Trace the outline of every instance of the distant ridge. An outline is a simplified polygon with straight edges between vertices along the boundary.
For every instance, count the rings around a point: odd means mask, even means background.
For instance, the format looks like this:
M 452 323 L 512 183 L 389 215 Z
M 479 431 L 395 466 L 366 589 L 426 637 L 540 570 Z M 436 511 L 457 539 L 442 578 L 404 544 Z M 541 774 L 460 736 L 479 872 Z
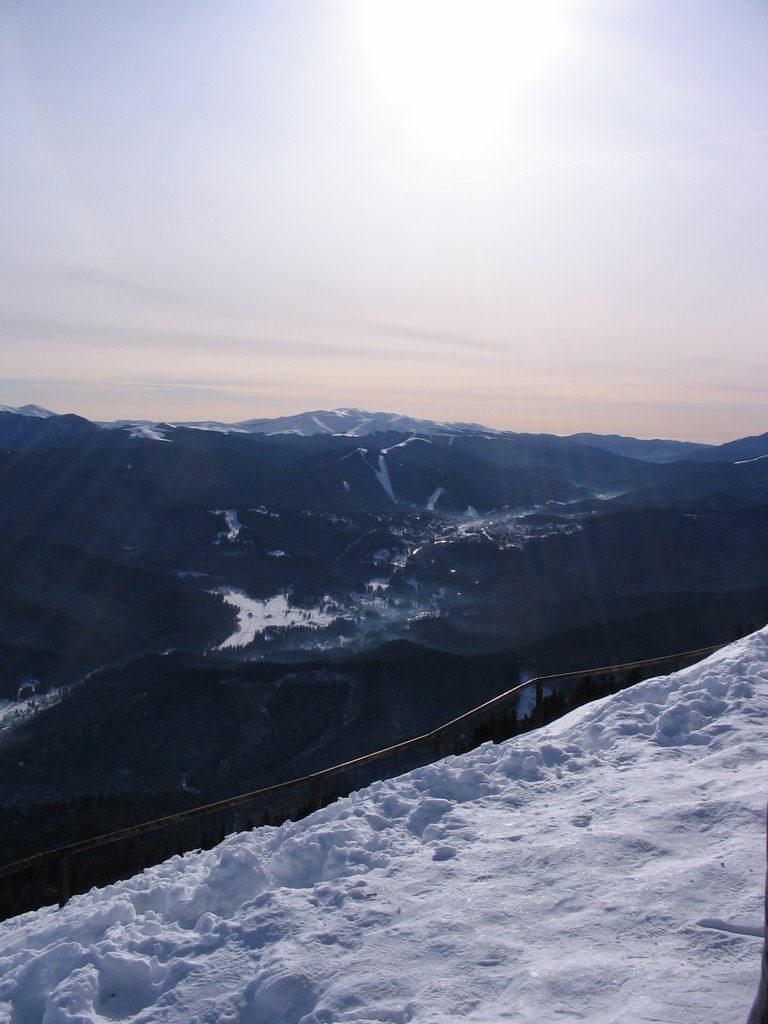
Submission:
M 498 435 L 504 432 L 476 423 L 434 421 L 395 413 L 379 411 L 374 412 L 352 408 L 343 407 L 331 410 L 314 410 L 281 417 L 253 419 L 228 423 L 213 420 L 197 421 L 160 421 L 148 419 L 121 419 L 113 421 L 96 421 L 99 426 L 110 429 L 130 429 L 134 436 L 157 437 L 157 432 L 182 428 L 204 430 L 221 433 L 292 434 L 300 436 L 328 435 L 359 436 L 389 432 L 479 432 L 491 435 Z M 0 405 L 0 412 L 36 418 L 49 418 L 59 415 L 36 405 L 16 407 Z
M 500 432 L 476 423 L 445 422 L 416 418 L 400 414 L 380 411 L 374 412 L 352 408 L 339 408 L 332 410 L 318 410 L 270 419 L 257 419 L 238 422 L 235 426 L 250 432 L 271 434 L 280 433 L 292 433 L 308 436 L 316 434 L 341 434 L 347 436 L 360 436 L 389 431 L 409 432 L 414 431 L 431 431 L 482 432 L 496 434 Z
M 597 447 L 614 454 L 656 462 L 670 462 L 690 458 L 698 459 L 710 452 L 717 452 L 718 446 L 700 443 L 661 439 L 644 440 L 615 434 L 602 435 L 586 432 L 569 435 L 568 440 L 581 444 Z
M 108 430 L 120 444 L 133 440 L 172 441 L 186 431 L 225 435 L 309 438 L 363 438 L 381 434 L 420 434 L 444 437 L 473 436 L 488 439 L 505 440 L 529 448 L 534 462 L 540 461 L 542 445 L 562 449 L 578 447 L 594 449 L 627 459 L 659 464 L 683 462 L 736 463 L 762 459 L 768 454 L 768 433 L 734 440 L 718 445 L 668 439 L 643 439 L 615 434 L 577 433 L 568 436 L 502 430 L 471 422 L 430 420 L 392 412 L 364 410 L 352 407 L 308 411 L 286 416 L 250 419 L 229 423 L 209 420 L 173 422 L 143 419 L 125 419 L 93 422 L 72 413 L 58 414 L 35 404 L 29 404 L 16 408 L 0 404 L 0 444 L 4 437 L 12 429 L 14 441 L 22 434 L 33 439 L 35 444 L 45 444 L 60 432 Z

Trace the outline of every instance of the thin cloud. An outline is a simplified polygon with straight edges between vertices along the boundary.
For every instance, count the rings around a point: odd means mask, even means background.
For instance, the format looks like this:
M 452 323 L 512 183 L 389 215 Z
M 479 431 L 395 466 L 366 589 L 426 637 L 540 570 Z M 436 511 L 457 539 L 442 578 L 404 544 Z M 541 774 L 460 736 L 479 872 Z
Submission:
M 362 318 L 348 318 L 339 322 L 340 326 L 351 327 L 368 335 L 390 338 L 402 343 L 415 342 L 441 348 L 450 348 L 474 351 L 480 350 L 493 351 L 505 351 L 507 346 L 487 341 L 474 335 L 463 334 L 437 329 L 429 329 L 404 323 L 392 323 Z
M 228 392 L 234 390 L 245 393 L 244 389 L 261 391 L 281 387 L 283 382 L 270 380 L 248 381 L 241 378 L 234 380 L 210 380 L 200 381 L 178 380 L 157 381 L 141 380 L 130 382 L 130 387 L 158 391 L 192 391 L 202 393 Z
M 52 277 L 68 282 L 105 290 L 156 303 L 176 305 L 189 302 L 192 294 L 143 282 L 134 278 L 117 276 L 86 268 L 51 268 L 50 273 Z
M 610 154 L 597 155 L 571 160 L 538 165 L 500 173 L 452 179 L 439 183 L 442 187 L 527 176 L 550 171 L 576 168 L 682 152 L 724 145 L 736 142 L 768 138 L 768 129 L 755 132 L 747 133 L 670 146 L 629 151 Z

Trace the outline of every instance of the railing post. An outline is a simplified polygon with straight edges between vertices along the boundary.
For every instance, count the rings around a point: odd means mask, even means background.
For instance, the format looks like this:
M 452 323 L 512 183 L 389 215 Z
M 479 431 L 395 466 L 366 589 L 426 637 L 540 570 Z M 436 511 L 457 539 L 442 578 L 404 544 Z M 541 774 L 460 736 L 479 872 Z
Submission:
M 438 731 L 435 736 L 434 741 L 434 754 L 435 760 L 439 760 L 443 758 L 444 754 L 443 747 L 443 735 L 442 731 Z
M 536 728 L 543 726 L 544 722 L 543 695 L 543 681 L 537 681 L 535 687 L 535 697 L 534 720 L 534 724 Z

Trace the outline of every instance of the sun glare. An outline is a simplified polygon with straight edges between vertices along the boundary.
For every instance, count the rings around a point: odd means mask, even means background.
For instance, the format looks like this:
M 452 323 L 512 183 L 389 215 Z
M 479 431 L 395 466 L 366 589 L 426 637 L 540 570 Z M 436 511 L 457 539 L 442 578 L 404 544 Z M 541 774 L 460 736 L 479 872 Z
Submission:
M 361 57 L 368 82 L 390 126 L 404 132 L 408 145 L 429 157 L 441 159 L 477 159 L 501 157 L 504 151 L 514 146 L 525 119 L 528 94 L 535 84 L 551 72 L 570 41 L 563 0 L 360 0 L 353 5 Z

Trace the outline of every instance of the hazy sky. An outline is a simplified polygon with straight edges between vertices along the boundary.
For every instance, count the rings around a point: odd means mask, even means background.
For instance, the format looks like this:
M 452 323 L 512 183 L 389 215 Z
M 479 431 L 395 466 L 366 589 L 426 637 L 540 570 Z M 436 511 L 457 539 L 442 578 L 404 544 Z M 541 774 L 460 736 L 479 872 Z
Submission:
M 768 1 L 758 0 L 0 0 L 0 405 L 35 403 L 96 418 L 241 419 L 347 405 L 531 431 L 596 431 L 717 441 L 768 431 L 768 286 Z

